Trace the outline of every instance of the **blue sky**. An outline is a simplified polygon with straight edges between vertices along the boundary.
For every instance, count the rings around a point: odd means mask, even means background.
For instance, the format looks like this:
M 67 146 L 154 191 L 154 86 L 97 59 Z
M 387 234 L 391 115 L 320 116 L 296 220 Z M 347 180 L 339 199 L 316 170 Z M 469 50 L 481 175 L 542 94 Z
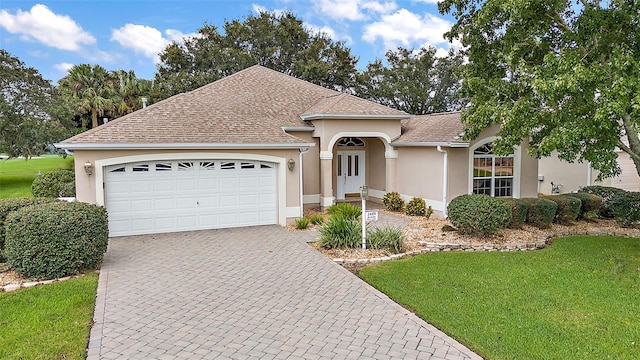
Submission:
M 323 31 L 336 40 L 344 41 L 360 59 L 359 69 L 376 58 L 383 58 L 386 51 L 400 46 L 414 48 L 430 45 L 438 48 L 440 53 L 445 53 L 451 45 L 441 35 L 452 27 L 453 19 L 449 16 L 442 16 L 437 12 L 436 0 L 308 0 L 304 1 L 288 0 L 102 0 L 50 0 L 46 1 L 2 0 L 0 4 L 0 46 L 30 66 L 39 70 L 43 77 L 55 82 L 65 75 L 68 68 L 81 63 L 99 64 L 110 70 L 134 70 L 138 77 L 151 79 L 155 72 L 159 53 L 170 41 L 193 35 L 205 23 L 221 26 L 225 20 L 240 19 L 260 11 L 292 11 L 312 31 Z

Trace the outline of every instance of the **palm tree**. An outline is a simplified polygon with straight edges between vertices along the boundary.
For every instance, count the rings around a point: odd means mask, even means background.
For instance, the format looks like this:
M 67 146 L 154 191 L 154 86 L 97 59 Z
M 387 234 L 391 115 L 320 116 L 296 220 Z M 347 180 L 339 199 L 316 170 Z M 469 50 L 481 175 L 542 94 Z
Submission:
M 127 72 L 123 70 L 115 71 L 115 75 L 119 78 L 119 84 L 117 93 L 116 112 L 117 112 L 116 116 L 122 116 L 138 110 L 142 107 L 142 97 L 146 97 L 148 104 L 152 103 L 151 94 L 152 83 L 150 80 L 140 79 L 137 78 L 133 69 Z
M 106 111 L 113 111 L 115 107 L 115 103 L 114 99 L 116 94 L 114 85 L 117 81 L 117 77 L 99 65 L 80 64 L 73 66 L 65 77 L 61 79 L 58 86 L 63 94 L 68 98 L 77 104 L 78 116 L 91 112 L 92 128 L 98 127 L 98 116 L 103 116 Z M 86 128 L 86 123 L 83 123 L 83 128 Z

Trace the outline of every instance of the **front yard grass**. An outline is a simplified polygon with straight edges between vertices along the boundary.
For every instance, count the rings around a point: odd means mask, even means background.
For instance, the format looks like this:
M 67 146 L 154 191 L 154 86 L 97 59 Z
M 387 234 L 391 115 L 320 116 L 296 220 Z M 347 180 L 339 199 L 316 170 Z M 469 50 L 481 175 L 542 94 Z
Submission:
M 31 188 L 31 184 L 35 178 L 36 174 L 39 172 L 43 174 L 58 169 L 73 169 L 74 163 L 73 157 L 69 156 L 65 158 L 57 155 L 50 155 L 37 158 L 33 158 L 28 160 L 22 159 L 16 159 L 0 160 L 0 198 L 28 197 L 32 197 Z
M 7 293 L 0 293 L 0 359 L 85 359 L 89 333 L 92 321 L 98 277 L 96 273 L 89 273 L 79 278 L 68 280 Z
M 383 263 L 362 269 L 359 276 L 430 323 L 487 359 L 637 359 L 640 352 L 640 239 L 632 238 L 596 236 L 573 236 L 558 239 L 549 247 L 541 251 L 518 252 L 491 252 L 481 253 L 453 252 L 426 254 L 403 260 Z

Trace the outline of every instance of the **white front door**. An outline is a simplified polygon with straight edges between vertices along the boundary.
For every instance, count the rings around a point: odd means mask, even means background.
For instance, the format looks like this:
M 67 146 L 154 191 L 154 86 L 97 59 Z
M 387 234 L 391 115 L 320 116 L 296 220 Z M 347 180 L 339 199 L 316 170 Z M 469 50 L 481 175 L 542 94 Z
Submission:
M 337 198 L 341 200 L 345 199 L 345 194 L 358 193 L 365 182 L 365 178 L 364 163 L 365 151 L 337 151 Z

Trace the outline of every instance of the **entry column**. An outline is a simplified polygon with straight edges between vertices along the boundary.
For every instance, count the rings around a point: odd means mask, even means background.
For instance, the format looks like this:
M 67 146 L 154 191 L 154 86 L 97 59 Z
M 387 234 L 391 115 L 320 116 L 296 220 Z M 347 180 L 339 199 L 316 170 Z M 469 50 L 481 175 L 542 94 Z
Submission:
M 393 147 L 389 147 L 391 148 L 385 151 L 386 171 L 385 178 L 386 188 L 386 192 L 397 191 L 397 162 L 398 152 Z
M 329 207 L 335 203 L 335 198 L 333 195 L 333 153 L 330 151 L 320 151 L 320 183 L 321 189 L 320 200 L 320 204 L 323 209 Z

